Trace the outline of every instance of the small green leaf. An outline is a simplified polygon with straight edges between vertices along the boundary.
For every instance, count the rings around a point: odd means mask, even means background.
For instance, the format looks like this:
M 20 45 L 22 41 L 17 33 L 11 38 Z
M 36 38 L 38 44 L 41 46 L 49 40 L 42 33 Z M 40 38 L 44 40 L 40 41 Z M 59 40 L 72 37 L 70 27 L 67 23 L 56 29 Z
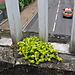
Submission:
M 18 52 L 19 55 L 22 55 L 22 52 Z
M 35 63 L 35 61 L 33 60 L 27 60 L 31 63 Z

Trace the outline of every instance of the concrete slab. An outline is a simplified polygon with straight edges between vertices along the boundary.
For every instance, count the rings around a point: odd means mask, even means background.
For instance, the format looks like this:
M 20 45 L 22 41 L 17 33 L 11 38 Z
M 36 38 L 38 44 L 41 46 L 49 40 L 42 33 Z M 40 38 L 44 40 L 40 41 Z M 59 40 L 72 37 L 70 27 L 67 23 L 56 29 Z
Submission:
M 52 46 L 53 44 L 54 49 L 58 51 L 60 53 L 65 53 L 70 54 L 69 49 L 69 44 L 67 43 L 68 44 L 61 43 L 51 42 L 50 42 Z M 0 41 L 0 45 L 3 46 L 11 46 L 12 44 L 12 39 L 9 37 L 1 37 Z
M 12 44 L 12 39 L 9 37 L 1 37 L 0 40 L 0 45 L 3 46 L 11 46 Z
M 53 42 L 53 43 L 50 44 L 53 45 L 54 49 L 56 50 L 60 53 L 65 53 L 70 54 L 69 49 L 69 44 L 66 44 Z

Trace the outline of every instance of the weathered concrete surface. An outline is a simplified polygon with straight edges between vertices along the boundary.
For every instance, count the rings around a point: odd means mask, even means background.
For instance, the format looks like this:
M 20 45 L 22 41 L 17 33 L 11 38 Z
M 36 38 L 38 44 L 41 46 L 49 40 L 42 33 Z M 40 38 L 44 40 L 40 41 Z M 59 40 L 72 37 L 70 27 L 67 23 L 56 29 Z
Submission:
M 13 65 L 13 64 L 7 62 L 1 61 L 0 62 L 0 73 L 3 72 L 5 71 L 3 70 L 6 70 L 14 66 Z M 2 74 L 0 74 L 0 75 L 1 75 Z
M 62 73 L 62 74 L 58 74 L 61 75 L 65 75 L 67 74 L 63 74 L 63 73 L 63 71 L 65 72 L 66 71 L 70 72 L 74 72 L 74 74 L 69 74 L 71 75 L 75 75 L 75 60 L 75 56 L 73 56 L 70 54 L 64 53 L 60 53 L 59 56 L 63 58 L 63 61 L 62 62 L 58 62 L 54 60 L 53 62 L 45 62 L 38 65 L 32 64 L 31 64 L 28 62 L 22 59 L 20 55 L 17 54 L 15 46 L 8 46 L 6 48 L 4 44 L 4 46 L 0 46 L 0 62 L 1 60 L 2 64 L 0 64 L 1 69 L 0 67 L 0 72 L 3 73 L 5 72 L 5 74 L 2 75 L 6 75 L 7 72 L 7 74 L 7 75 L 11 75 L 10 74 L 8 74 L 8 71 L 10 72 L 13 74 L 12 75 L 17 75 L 15 74 L 14 74 L 11 72 L 12 71 L 14 71 L 14 69 L 16 73 L 19 72 L 20 69 L 22 71 L 23 68 L 23 72 L 25 68 L 26 71 L 27 67 L 29 71 L 30 72 L 29 74 L 28 71 L 26 72 L 25 70 L 26 74 L 28 75 L 28 74 L 32 75 L 30 74 L 32 71 L 33 69 L 34 71 L 36 67 L 37 69 L 38 74 L 37 75 L 40 74 L 39 75 L 45 74 L 43 75 L 50 75 L 50 71 L 51 73 L 52 69 L 54 69 L 53 72 L 55 72 L 56 71 L 58 73 L 57 71 L 62 72 Z M 55 40 L 50 40 L 52 41 L 50 42 L 54 42 L 56 40 L 57 42 L 62 39 L 61 43 L 65 38 L 65 37 L 61 38 L 60 36 L 56 37 L 57 36 L 51 35 L 53 36 L 49 37 L 49 39 L 53 38 L 54 39 L 55 36 L 55 39 Z M 30 34 L 32 33 L 30 33 L 24 34 L 24 37 L 31 36 L 31 35 L 35 35 L 35 33 Z M 69 43 L 69 39 L 66 39 L 69 37 L 66 37 L 65 43 L 65 45 L 68 41 Z M 63 46 L 60 46 L 60 47 L 61 51 L 63 48 L 61 48 Z M 35 72 L 35 70 L 33 74 L 32 72 L 33 75 L 36 75 Z M 16 65 L 21 65 L 21 67 L 19 67 Z M 20 75 L 22 75 L 22 73 L 21 71 L 21 74 L 17 74 Z M 34 68 L 29 67 L 31 66 Z M 16 69 L 14 68 L 16 67 L 17 68 Z M 11 71 L 10 71 L 10 67 L 11 69 Z M 16 70 L 17 69 L 18 69 L 18 71 Z M 36 35 L 38 35 L 37 33 Z M 16 66 L 14 67 L 12 66 Z M 46 73 L 45 71 L 46 69 Z M 55 73 L 54 75 L 56 75 Z M 23 65 L 25 66 L 22 66 Z
M 31 64 L 30 63 L 25 61 L 26 60 L 22 60 L 22 58 L 18 58 L 16 62 L 17 65 L 20 64 L 24 65 L 22 64 L 28 65 L 26 64 L 34 66 L 35 68 L 35 66 L 39 68 L 43 68 L 54 69 L 65 71 L 74 71 L 75 73 L 75 56 L 73 56 L 65 54 L 59 54 L 59 56 L 63 58 L 63 61 L 62 62 L 58 62 L 54 60 L 53 62 L 48 62 L 40 63 L 39 65 Z
M 0 45 L 0 72 L 1 72 L 12 67 L 13 67 L 14 63 L 15 63 L 15 59 L 13 55 L 13 50 L 11 48 L 7 47 L 1 47 Z
M 50 42 L 52 46 L 53 44 L 54 49 L 58 51 L 60 53 L 72 54 L 69 52 L 69 44 L 67 42 L 66 44 L 62 43 L 51 42 Z
M 6 71 L 6 69 L 4 72 L 0 73 L 2 75 L 75 75 L 75 72 L 69 71 L 61 71 L 56 69 L 42 68 L 38 68 L 34 66 L 29 65 L 31 66 L 25 65 L 19 65 L 15 66 L 15 67 L 10 69 Z
M 12 49 L 8 47 L 0 47 L 0 61 L 2 61 L 14 64 L 14 60 L 15 60 L 13 52 L 13 49 Z
M 11 46 L 12 44 L 12 39 L 9 37 L 1 37 L 0 40 L 0 45 L 3 46 Z

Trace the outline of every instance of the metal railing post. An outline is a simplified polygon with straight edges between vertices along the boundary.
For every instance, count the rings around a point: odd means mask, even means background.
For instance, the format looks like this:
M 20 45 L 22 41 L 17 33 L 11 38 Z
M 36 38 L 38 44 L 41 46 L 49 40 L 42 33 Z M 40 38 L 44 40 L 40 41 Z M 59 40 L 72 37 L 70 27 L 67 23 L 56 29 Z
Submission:
M 19 8 L 19 4 L 18 0 L 5 0 L 7 12 L 9 24 L 11 35 L 13 43 L 15 43 L 15 44 L 22 39 L 23 35 L 22 34 L 22 30 L 20 16 Z
M 71 36 L 70 48 L 69 51 L 74 54 L 75 54 L 75 0 L 74 0 L 74 4 L 73 15 L 72 27 Z
M 38 14 L 39 26 L 39 35 L 42 40 L 47 42 L 48 40 L 48 0 L 38 0 Z

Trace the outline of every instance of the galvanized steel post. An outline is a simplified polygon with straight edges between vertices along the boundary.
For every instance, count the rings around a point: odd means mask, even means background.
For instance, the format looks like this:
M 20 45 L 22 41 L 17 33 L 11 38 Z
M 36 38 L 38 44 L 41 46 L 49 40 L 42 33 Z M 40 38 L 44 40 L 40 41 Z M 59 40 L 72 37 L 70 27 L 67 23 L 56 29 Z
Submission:
M 42 40 L 47 42 L 48 40 L 48 0 L 38 0 L 38 14 L 39 26 L 39 35 Z
M 72 32 L 71 30 L 72 34 L 71 32 L 71 38 L 70 47 L 69 51 L 74 54 L 75 54 L 75 0 L 74 0 L 74 4 L 73 15 L 72 28 Z
M 10 30 L 13 43 L 15 43 L 15 44 L 22 39 L 23 35 L 22 34 L 22 30 L 20 16 L 19 8 L 19 4 L 18 0 L 5 0 L 7 12 L 9 23 Z

